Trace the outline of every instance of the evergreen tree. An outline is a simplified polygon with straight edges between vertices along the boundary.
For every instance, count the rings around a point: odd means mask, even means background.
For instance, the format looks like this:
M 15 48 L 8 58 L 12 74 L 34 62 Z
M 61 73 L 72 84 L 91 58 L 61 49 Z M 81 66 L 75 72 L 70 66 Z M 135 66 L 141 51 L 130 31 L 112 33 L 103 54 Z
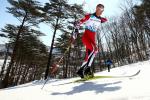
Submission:
M 6 85 L 3 87 L 7 87 L 8 85 L 9 75 L 13 65 L 14 65 L 14 61 L 16 54 L 18 46 L 18 42 L 24 26 L 26 24 L 30 26 L 37 25 L 39 22 L 39 17 L 40 19 L 42 15 L 41 13 L 38 9 L 40 5 L 39 6 L 39 2 L 31 0 L 8 0 L 8 1 L 11 5 L 11 7 L 7 7 L 9 13 L 10 13 L 15 17 L 21 22 L 21 26 L 20 24 L 19 29 L 17 32 L 16 38 L 15 39 L 15 43 L 13 48 L 13 52 L 11 58 L 11 60 L 7 69 L 7 71 L 4 79 L 3 82 Z
M 38 39 L 39 36 L 43 36 L 44 34 L 39 31 L 29 28 L 31 27 L 24 26 L 22 30 L 22 34 L 20 34 L 20 37 L 18 41 L 18 45 L 16 55 L 14 59 L 14 66 L 12 66 L 12 67 L 9 74 L 10 74 L 8 84 L 8 86 L 13 85 L 22 84 L 27 82 L 32 81 L 36 79 L 41 79 L 44 69 L 44 67 L 43 67 L 46 63 L 45 61 L 47 58 L 48 53 L 47 50 L 46 46 Z M 9 40 L 10 47 L 11 49 L 14 47 L 15 43 L 16 36 L 18 31 L 20 27 L 19 26 L 15 26 L 8 24 L 2 30 Z M 3 80 L 5 77 L 0 78 Z
M 46 80 L 49 72 L 49 67 L 51 66 L 52 54 L 54 43 L 55 38 L 56 34 L 57 31 L 64 28 L 65 25 L 66 27 L 65 20 L 66 19 L 69 17 L 68 9 L 69 11 L 68 7 L 69 9 L 69 5 L 66 0 L 50 0 L 50 3 L 46 3 L 44 7 L 43 11 L 46 13 L 47 17 L 45 17 L 45 21 L 48 23 L 50 23 L 51 27 L 54 29 L 53 34 L 51 45 L 50 47 L 51 47 L 50 49 L 48 61 L 45 73 L 45 78 Z

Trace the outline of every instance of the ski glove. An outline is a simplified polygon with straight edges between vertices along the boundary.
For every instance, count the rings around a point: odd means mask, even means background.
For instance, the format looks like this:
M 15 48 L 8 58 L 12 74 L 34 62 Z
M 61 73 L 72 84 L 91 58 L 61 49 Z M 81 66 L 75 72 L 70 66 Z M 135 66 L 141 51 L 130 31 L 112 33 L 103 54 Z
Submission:
M 76 28 L 73 33 L 73 39 L 76 39 L 79 32 L 80 31 Z
M 75 39 L 76 39 L 79 32 L 79 31 L 76 27 L 76 30 L 75 28 L 72 36 L 71 39 L 71 44 L 73 45 L 75 41 Z

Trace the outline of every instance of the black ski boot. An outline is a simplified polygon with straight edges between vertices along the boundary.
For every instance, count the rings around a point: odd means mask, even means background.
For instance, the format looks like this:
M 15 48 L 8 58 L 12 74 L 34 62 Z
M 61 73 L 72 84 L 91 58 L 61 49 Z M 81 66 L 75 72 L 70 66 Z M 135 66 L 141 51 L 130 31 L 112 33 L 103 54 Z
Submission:
M 92 67 L 87 67 L 85 70 L 85 74 L 84 72 L 85 76 L 86 76 L 90 78 L 93 78 L 94 76 L 94 74 L 91 68 Z
M 81 78 L 84 78 L 84 75 L 83 68 L 80 68 L 77 73 Z

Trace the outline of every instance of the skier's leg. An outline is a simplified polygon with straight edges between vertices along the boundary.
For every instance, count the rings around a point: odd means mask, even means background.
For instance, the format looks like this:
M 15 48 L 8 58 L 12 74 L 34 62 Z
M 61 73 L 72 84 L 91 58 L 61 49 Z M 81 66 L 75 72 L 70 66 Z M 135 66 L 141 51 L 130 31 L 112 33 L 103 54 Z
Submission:
M 92 68 L 92 66 L 91 66 L 95 56 L 97 52 L 95 49 L 97 48 L 95 48 L 96 46 L 95 37 L 96 33 L 94 32 L 87 31 L 88 35 L 87 34 L 88 38 L 87 36 L 88 40 L 88 46 L 87 47 L 92 51 L 92 55 L 89 57 L 87 64 L 87 71 L 85 72 L 89 72 L 87 73 L 93 75 Z
M 82 65 L 78 71 L 77 74 L 82 78 L 84 78 L 85 71 L 87 67 L 88 59 L 90 59 L 93 53 L 94 52 L 90 52 L 92 51 L 86 48 L 86 54 L 85 59 Z
M 86 75 L 89 71 L 90 73 L 90 68 L 89 70 L 88 64 L 90 60 L 93 55 L 93 50 L 92 52 L 89 48 L 88 50 L 88 54 L 87 65 L 85 68 L 85 73 Z
M 110 65 L 108 63 L 108 72 L 110 72 Z
M 85 66 L 87 66 L 88 53 L 88 51 L 86 47 L 86 52 L 85 59 L 80 68 L 77 72 L 78 75 L 82 78 L 84 78 L 84 75 L 83 70 Z
M 95 41 L 94 36 L 95 38 L 95 33 L 91 32 L 92 31 L 85 30 L 85 32 L 82 38 L 82 41 L 86 48 L 86 53 L 85 60 L 82 65 L 77 74 L 81 74 L 82 77 L 84 77 L 85 71 L 88 67 L 89 59 L 91 59 L 92 56 L 94 52 L 94 49 L 92 45 L 93 41 Z M 92 40 L 91 38 L 92 36 Z
M 83 62 L 82 66 L 80 68 L 77 72 L 78 75 L 82 78 L 84 78 L 84 74 L 83 69 L 84 71 L 85 66 L 87 66 L 87 62 Z
M 94 74 L 93 70 L 92 66 L 91 66 L 96 55 L 97 51 L 95 49 L 94 51 L 94 46 L 92 44 L 93 49 L 93 53 L 92 54 L 88 60 L 86 69 L 85 73 L 88 75 L 91 75 L 93 78 Z
M 92 68 L 91 64 L 92 65 L 93 60 L 95 56 L 94 52 L 92 52 L 92 54 L 89 58 L 87 64 L 87 66 L 85 68 L 85 75 L 90 75 L 94 76 L 93 73 Z

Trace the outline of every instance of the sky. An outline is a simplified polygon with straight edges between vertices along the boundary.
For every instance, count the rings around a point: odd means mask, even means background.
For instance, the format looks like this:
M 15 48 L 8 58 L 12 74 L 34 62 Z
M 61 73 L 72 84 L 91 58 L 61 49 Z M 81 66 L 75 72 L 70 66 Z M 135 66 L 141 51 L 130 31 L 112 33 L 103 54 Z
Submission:
M 122 4 L 123 4 L 125 0 L 69 0 L 70 5 L 71 4 L 75 3 L 79 4 L 83 4 L 84 2 L 84 6 L 83 7 L 86 12 L 87 10 L 87 13 L 93 13 L 95 10 L 95 6 L 100 3 L 101 3 L 105 6 L 105 10 L 102 16 L 107 17 L 119 16 L 121 14 L 122 10 L 120 8 Z M 11 24 L 20 25 L 20 22 L 14 17 L 10 14 L 5 11 L 7 11 L 6 7 L 10 7 L 10 6 L 7 1 L 8 0 L 0 0 L 0 13 L 1 11 L 0 16 L 0 29 L 4 27 L 7 24 Z M 52 34 L 53 32 L 51 28 L 47 25 L 43 24 L 40 24 L 40 28 L 39 30 L 43 32 L 47 36 L 43 36 L 39 39 L 41 39 L 45 45 L 50 46 L 52 38 Z M 7 42 L 7 39 L 3 38 L 0 37 L 0 44 L 3 44 Z M 37 0 L 42 3 L 50 1 L 48 0 Z M 57 37 L 61 34 L 59 33 L 58 32 Z M 136 1 L 135 3 L 137 3 Z

